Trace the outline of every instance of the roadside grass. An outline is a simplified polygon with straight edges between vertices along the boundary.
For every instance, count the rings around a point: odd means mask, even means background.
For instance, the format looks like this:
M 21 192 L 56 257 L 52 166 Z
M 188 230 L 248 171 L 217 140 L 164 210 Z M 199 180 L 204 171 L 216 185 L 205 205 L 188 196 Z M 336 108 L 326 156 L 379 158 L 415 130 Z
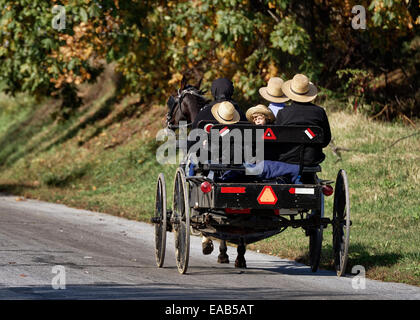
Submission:
M 158 144 L 155 140 L 156 132 L 162 128 L 165 106 L 146 106 L 138 104 L 138 97 L 129 97 L 116 101 L 112 84 L 105 84 L 98 96 L 80 109 L 72 118 L 65 122 L 55 122 L 48 116 L 57 106 L 47 100 L 37 104 L 34 100 L 24 97 L 13 99 L 3 97 L 0 107 L 0 190 L 21 196 L 66 204 L 73 207 L 99 211 L 147 222 L 153 213 L 156 181 L 159 172 L 165 172 L 169 207 L 171 203 L 173 179 L 176 165 L 159 165 L 155 157 Z M 349 177 L 352 224 L 348 273 L 356 265 L 364 265 L 368 278 L 420 285 L 420 135 L 414 135 L 418 130 L 395 123 L 380 123 L 371 121 L 363 116 L 334 111 L 328 113 L 335 145 L 350 151 L 341 151 L 341 160 L 328 148 L 324 149 L 327 157 L 322 166 L 321 178 L 335 180 L 338 170 L 345 169 Z M 251 245 L 251 249 L 307 263 L 309 240 L 300 229 L 288 229 L 283 233 Z M 332 230 L 330 225 L 324 232 L 321 268 L 332 269 Z M 326 199 L 325 216 L 332 217 L 332 196 Z
M 326 149 L 326 159 L 322 165 L 323 171 L 320 175 L 321 178 L 335 180 L 339 169 L 346 170 L 349 180 L 352 225 L 350 235 L 350 251 L 347 271 L 351 272 L 352 267 L 359 265 L 365 267 L 368 278 L 420 285 L 420 178 L 420 135 L 416 135 L 391 145 L 399 139 L 416 133 L 416 131 L 398 124 L 383 124 L 370 121 L 361 115 L 349 115 L 345 113 L 337 112 L 329 114 L 335 145 L 351 150 L 342 152 L 342 160 L 338 162 L 330 147 Z M 309 264 L 308 250 L 309 240 L 300 229 L 293 229 L 253 245 L 254 249 L 297 260 Z M 332 229 L 330 225 L 324 232 L 321 268 L 333 269 L 332 248 Z M 325 200 L 325 216 L 332 217 L 333 195 Z
M 18 195 L 66 204 L 76 207 L 105 212 L 122 216 L 132 219 L 148 221 L 154 207 L 155 187 L 157 175 L 161 172 L 165 172 L 168 179 L 168 193 L 170 193 L 175 166 L 160 166 L 155 159 L 155 152 L 158 145 L 154 138 L 156 131 L 161 128 L 160 121 L 165 109 L 160 105 L 145 111 L 144 106 L 137 106 L 138 97 L 130 97 L 123 99 L 117 104 L 109 106 L 109 101 L 113 99 L 113 85 L 109 84 L 103 90 L 98 99 L 80 109 L 72 118 L 65 122 L 56 122 L 49 116 L 57 106 L 51 106 L 51 101 L 45 101 L 35 107 L 32 99 L 12 99 L 4 96 L 0 108 L 0 163 L 1 169 L 0 190 Z M 140 119 L 139 115 L 146 111 L 146 117 Z

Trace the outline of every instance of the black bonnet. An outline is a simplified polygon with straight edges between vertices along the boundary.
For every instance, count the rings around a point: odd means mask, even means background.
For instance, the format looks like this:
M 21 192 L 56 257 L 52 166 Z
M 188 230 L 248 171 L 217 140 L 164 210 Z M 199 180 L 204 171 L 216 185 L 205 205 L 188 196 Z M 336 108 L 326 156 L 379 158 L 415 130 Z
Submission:
M 218 79 L 217 79 L 212 82 L 211 91 L 212 94 L 215 99 L 218 100 L 230 99 L 234 93 L 234 89 L 233 84 L 229 79 L 225 78 L 220 78 Z

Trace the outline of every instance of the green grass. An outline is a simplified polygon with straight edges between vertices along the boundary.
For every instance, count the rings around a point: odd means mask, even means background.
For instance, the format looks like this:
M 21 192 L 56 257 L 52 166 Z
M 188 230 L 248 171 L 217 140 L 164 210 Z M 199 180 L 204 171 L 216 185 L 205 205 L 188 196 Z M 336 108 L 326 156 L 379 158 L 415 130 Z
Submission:
M 66 204 L 71 206 L 104 212 L 142 221 L 148 221 L 154 209 L 155 184 L 159 173 L 164 171 L 167 182 L 168 197 L 170 202 L 175 165 L 161 165 L 156 162 L 155 153 L 158 146 L 154 138 L 157 130 L 161 128 L 165 106 L 136 106 L 130 97 L 115 102 L 113 91 L 105 88 L 99 98 L 84 106 L 67 122 L 55 122 L 48 115 L 54 111 L 55 105 L 49 100 L 37 103 L 32 99 L 24 97 L 13 99 L 3 97 L 0 107 L 0 164 L 1 168 L 0 189 L 18 195 Z M 349 176 L 352 221 L 350 253 L 348 271 L 355 265 L 365 266 L 368 278 L 420 285 L 420 135 L 414 135 L 401 141 L 390 147 L 397 139 L 415 134 L 416 130 L 398 123 L 386 124 L 369 121 L 365 116 L 348 114 L 344 112 L 328 112 L 335 144 L 352 151 L 342 151 L 342 160 L 338 160 L 329 147 L 325 150 L 327 157 L 322 166 L 321 178 L 335 180 L 338 170 L 344 168 Z M 283 233 L 251 245 L 250 248 L 308 263 L 308 240 L 301 229 L 288 229 Z M 324 232 L 321 268 L 332 269 L 332 236 L 330 225 Z M 332 217 L 332 197 L 326 199 L 326 217 Z
M 333 113 L 329 115 L 336 146 L 344 147 L 353 151 L 342 152 L 342 160 L 337 162 L 337 158 L 328 147 L 326 150 L 327 157 L 322 166 L 321 178 L 335 180 L 337 172 L 341 168 L 346 170 L 349 179 L 352 227 L 351 232 L 348 273 L 354 265 L 361 265 L 366 268 L 368 277 L 381 280 L 403 282 L 420 286 L 420 235 L 419 231 L 420 223 L 420 134 L 403 140 L 389 148 L 389 146 L 398 139 L 416 133 L 416 131 L 398 124 L 383 124 L 372 122 L 361 116 L 349 115 L 342 113 Z M 307 263 L 309 259 L 307 255 L 309 241 L 304 236 L 302 230 L 286 230 L 284 233 L 257 243 L 254 248 Z M 332 230 L 329 226 L 324 232 L 324 237 L 321 267 L 332 269 Z M 326 199 L 325 213 L 327 217 L 332 217 L 332 197 Z

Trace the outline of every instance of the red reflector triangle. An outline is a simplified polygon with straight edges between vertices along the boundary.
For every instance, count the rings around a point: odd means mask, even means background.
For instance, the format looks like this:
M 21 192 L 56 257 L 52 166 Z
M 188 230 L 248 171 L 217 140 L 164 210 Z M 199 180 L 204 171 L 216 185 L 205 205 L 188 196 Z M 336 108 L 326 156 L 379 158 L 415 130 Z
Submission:
M 266 140 L 275 140 L 277 139 L 273 132 L 271 128 L 267 128 L 265 132 L 264 131 L 263 139 Z
M 277 201 L 278 199 L 271 186 L 265 186 L 262 190 L 257 199 L 257 200 L 259 204 L 263 204 L 274 205 Z

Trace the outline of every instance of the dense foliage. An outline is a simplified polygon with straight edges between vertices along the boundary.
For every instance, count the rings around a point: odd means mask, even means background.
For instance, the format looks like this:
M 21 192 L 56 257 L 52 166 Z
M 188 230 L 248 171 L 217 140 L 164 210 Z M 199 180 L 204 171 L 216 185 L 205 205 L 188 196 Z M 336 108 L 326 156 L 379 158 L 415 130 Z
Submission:
M 216 76 L 232 77 L 239 96 L 250 102 L 258 98 L 257 91 L 273 75 L 289 78 L 298 72 L 306 73 L 327 93 L 342 97 L 352 105 L 367 104 L 371 113 L 377 112 L 384 106 L 394 105 L 394 109 L 413 117 L 419 97 L 416 73 L 419 63 L 418 8 L 416 1 L 398 0 L 299 0 L 195 0 L 191 1 L 83 0 L 44 1 L 40 0 L 0 0 L 0 90 L 13 94 L 22 91 L 38 96 L 58 95 L 74 102 L 76 85 L 94 80 L 106 63 L 115 63 L 117 71 L 121 71 L 120 94 L 138 92 L 144 97 L 164 100 L 167 94 L 173 90 L 184 73 L 196 78 L 204 77 L 203 83 L 209 84 Z M 366 8 L 366 29 L 352 29 L 352 21 L 356 15 L 351 10 L 356 3 Z M 64 5 L 66 28 L 58 31 L 52 23 L 57 17 L 57 11 L 52 10 L 55 5 Z

